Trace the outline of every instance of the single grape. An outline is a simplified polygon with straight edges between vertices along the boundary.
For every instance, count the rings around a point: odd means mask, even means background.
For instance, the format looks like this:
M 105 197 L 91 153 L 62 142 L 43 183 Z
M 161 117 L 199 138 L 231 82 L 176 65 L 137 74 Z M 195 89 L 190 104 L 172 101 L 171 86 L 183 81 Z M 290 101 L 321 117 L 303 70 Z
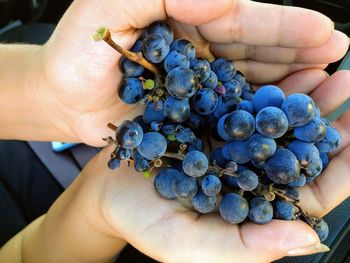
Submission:
M 144 90 L 142 84 L 140 80 L 136 78 L 127 78 L 122 81 L 119 87 L 118 94 L 120 98 L 124 103 L 129 104 L 134 104 L 140 101 L 144 96 Z
M 209 62 L 205 59 L 201 59 L 197 58 L 191 60 L 191 64 L 190 67 L 196 75 L 198 79 L 198 82 L 201 83 L 208 79 L 211 71 Z
M 142 158 L 143 159 L 138 159 L 134 161 L 134 169 L 138 172 L 144 172 L 148 170 L 150 166 L 148 161 L 147 160 Z
M 197 151 L 190 151 L 185 155 L 183 160 L 182 167 L 185 173 L 190 176 L 195 177 L 199 177 L 203 175 L 207 172 L 208 168 L 208 160 L 205 154 L 201 152 Z
M 311 143 L 302 142 L 297 140 L 295 140 L 290 143 L 287 147 L 288 149 L 294 153 L 300 163 L 302 167 L 306 167 L 310 164 L 309 163 L 319 158 L 319 152 L 317 148 Z
M 253 104 L 252 102 L 247 100 L 244 100 L 240 102 L 237 105 L 237 110 L 243 110 L 248 112 L 252 114 L 254 113 L 254 109 Z
M 261 109 L 272 106 L 275 107 L 280 108 L 285 99 L 285 96 L 283 92 L 279 87 L 272 85 L 265 85 L 267 86 L 263 86 L 257 90 L 254 96 L 253 101 L 253 105 L 256 112 L 259 112 Z
M 114 170 L 120 167 L 120 160 L 117 158 L 113 158 L 108 161 L 108 165 L 109 169 Z
M 157 21 L 159 22 L 155 22 L 148 26 L 147 30 L 147 34 L 154 34 L 162 36 L 167 42 L 169 46 L 171 44 L 174 38 L 174 34 L 172 28 L 166 23 L 162 21 Z
M 274 218 L 285 220 L 291 220 L 295 219 L 295 213 L 297 212 L 297 208 L 291 203 L 283 200 L 276 200 L 273 202 L 274 214 Z
M 200 115 L 194 112 L 190 112 L 190 114 L 186 121 L 187 126 L 189 126 L 194 132 L 203 133 L 204 131 L 205 125 L 204 118 Z
M 132 121 L 135 122 L 140 125 L 140 126 L 144 132 L 147 132 L 149 129 L 149 125 L 145 123 L 144 118 L 142 115 L 137 115 L 139 116 L 134 117 Z
M 282 112 L 279 108 L 273 107 L 266 107 L 259 111 L 256 117 L 256 128 L 260 134 L 273 139 L 282 137 L 287 131 L 288 129 L 288 120 L 286 116 L 283 111 Z
M 199 90 L 198 90 L 195 95 L 191 98 L 191 107 L 199 114 L 203 115 L 207 115 L 211 113 L 216 109 L 218 102 L 218 97 L 215 91 L 211 89 L 203 88 Z
M 245 141 L 230 141 L 230 142 L 224 145 L 222 149 L 223 154 L 226 160 L 235 162 L 239 164 L 241 164 L 248 163 L 250 159 L 249 158 L 247 155 L 245 144 Z
M 195 93 L 196 93 L 198 84 L 198 80 L 195 74 L 192 70 L 185 68 L 177 67 L 170 71 L 166 77 L 165 86 L 170 95 L 178 99 L 183 99 L 192 97 Z
M 289 123 L 292 127 L 299 127 L 304 125 L 308 123 L 314 116 L 315 111 L 314 104 L 313 100 L 308 96 L 304 94 L 299 93 L 295 93 L 295 94 L 290 95 L 286 98 L 281 107 L 281 108 L 286 115 L 288 119 Z
M 239 189 L 238 182 L 237 183 L 237 178 L 233 176 L 224 174 L 222 178 L 223 184 L 224 184 L 234 189 Z
M 304 172 L 307 177 L 311 177 L 315 178 L 319 175 L 320 175 L 323 169 L 323 164 L 321 158 L 317 157 L 319 158 L 314 159 L 308 163 L 307 167 L 304 168 Z
M 270 157 L 274 154 L 277 148 L 277 146 L 275 140 L 261 135 L 259 134 L 253 134 L 245 143 L 246 150 L 248 157 L 252 160 L 260 161 L 264 161 Z
M 214 208 L 216 203 L 216 196 L 209 196 L 205 194 L 200 190 L 198 190 L 198 191 L 194 196 L 192 199 L 192 204 L 195 210 L 201 213 L 207 213 L 211 212 Z
M 144 134 L 143 139 L 141 143 L 137 148 L 138 151 L 141 156 L 148 160 L 154 160 L 159 158 L 165 154 L 167 147 L 167 142 L 163 135 L 157 132 L 149 132 Z
M 238 185 L 242 190 L 247 191 L 252 191 L 258 186 L 259 182 L 258 177 L 253 171 L 249 170 L 245 170 L 238 174 L 237 181 Z
M 129 149 L 119 148 L 118 155 L 119 159 L 122 160 L 128 160 L 130 159 L 132 154 L 131 149 Z
M 319 142 L 320 141 L 325 137 L 326 133 L 326 126 L 324 122 L 319 118 L 318 117 L 314 117 L 311 121 L 304 125 L 299 127 L 294 128 L 294 134 L 297 139 L 303 141 L 313 143 Z
M 324 219 L 320 219 L 312 226 L 315 231 L 317 234 L 321 242 L 323 242 L 328 236 L 329 232 L 329 228 L 327 223 Z
M 302 173 L 300 173 L 300 175 L 294 179 L 295 180 L 291 182 L 287 185 L 290 187 L 301 187 L 305 185 L 306 183 L 306 176 Z
M 222 185 L 220 180 L 217 176 L 213 175 L 208 175 L 204 177 L 201 183 L 201 186 L 203 193 L 209 196 L 215 196 L 219 194 L 221 190 Z
M 151 122 L 150 127 L 151 125 L 151 130 L 155 131 L 159 131 L 161 129 L 162 123 L 156 121 L 152 121 L 154 122 Z
M 197 137 L 194 141 L 188 144 L 188 151 L 199 151 L 203 152 L 204 150 L 204 145 L 202 140 L 198 138 Z
M 250 201 L 249 206 L 249 210 L 248 217 L 251 222 L 258 224 L 265 224 L 270 223 L 273 217 L 273 208 L 272 204 L 263 197 L 255 197 Z
M 217 87 L 218 83 L 218 79 L 216 75 L 213 71 L 210 71 L 209 76 L 205 81 L 201 83 L 203 87 L 204 88 L 215 89 Z
M 223 81 L 227 81 L 233 78 L 236 72 L 236 67 L 232 60 L 225 58 L 218 58 L 211 63 L 211 68 L 216 74 L 218 78 L 218 80 Z
M 217 165 L 223 168 L 225 167 L 228 161 L 225 158 L 223 154 L 222 148 L 218 148 L 216 149 L 210 153 L 210 161 L 213 165 L 215 163 Z
M 238 98 L 237 98 L 232 95 L 228 94 L 223 96 L 218 96 L 218 103 L 216 108 L 214 112 L 214 116 L 218 119 L 224 115 L 229 113 L 233 111 L 239 101 Z
M 144 71 L 144 67 L 139 64 L 128 59 L 124 57 L 123 57 L 120 64 L 121 72 L 127 77 L 138 77 L 142 75 Z
M 142 39 L 138 39 L 135 43 L 131 49 L 131 51 L 135 52 L 137 53 L 142 51 L 142 41 L 143 41 Z
M 226 88 L 220 83 L 214 88 L 216 89 L 214 89 L 217 94 L 220 95 L 225 95 L 226 93 Z M 234 97 L 235 96 L 234 94 L 230 94 L 230 96 Z
M 125 121 L 119 125 L 116 131 L 116 140 L 122 148 L 129 149 L 135 148 L 135 147 L 139 146 L 141 142 L 143 139 L 144 134 L 142 129 L 140 125 L 135 122 L 127 120 L 128 121 Z
M 296 157 L 290 150 L 282 148 L 278 148 L 272 157 L 267 160 L 265 166 L 265 171 L 268 177 L 274 182 L 278 184 L 287 184 L 295 180 L 299 176 L 300 172 L 300 166 L 298 161 Z
M 163 110 L 156 110 L 153 103 L 147 103 L 143 115 L 144 122 L 149 124 L 155 121 L 160 123 L 165 119 L 165 115 L 163 111 Z
M 164 169 L 163 169 L 155 176 L 154 181 L 154 186 L 157 192 L 163 197 L 167 199 L 175 199 L 176 197 L 174 190 L 174 185 L 176 181 L 180 176 L 180 172 L 178 170 L 170 168 L 166 168 Z
M 299 193 L 298 188 L 292 187 L 289 187 L 285 188 L 285 194 L 288 198 L 296 200 L 300 199 L 299 198 Z
M 225 171 L 226 171 L 233 174 L 234 173 L 238 170 L 238 166 L 237 163 L 236 163 L 232 161 L 228 162 L 225 166 Z
M 338 130 L 337 129 L 333 127 L 327 126 L 326 130 L 326 134 L 325 136 L 320 142 L 316 143 L 316 147 L 318 148 L 319 152 L 331 152 L 335 151 L 339 149 L 342 143 L 342 139 L 340 134 Z
M 154 34 L 148 34 L 143 41 L 142 46 L 142 52 L 145 58 L 151 62 L 154 63 L 159 63 L 163 61 L 166 57 L 168 55 L 169 51 L 170 50 L 169 45 L 165 39 L 162 36 Z
M 177 99 L 173 97 L 169 96 L 165 101 L 164 103 L 164 107 L 163 109 L 165 116 L 173 122 L 180 123 L 184 122 L 188 117 L 190 113 L 190 107 L 188 99 Z
M 177 198 L 190 199 L 197 193 L 198 189 L 197 181 L 196 178 L 192 177 L 189 176 L 181 172 L 179 178 L 175 181 L 174 188 L 174 192 Z
M 246 83 L 247 83 L 245 78 L 243 74 L 239 71 L 237 70 L 235 75 L 234 75 L 233 79 L 237 81 L 242 88 L 243 88 Z
M 164 63 L 164 67 L 167 73 L 168 73 L 173 69 L 177 67 L 185 68 L 189 68 L 190 66 L 190 62 L 186 55 L 177 51 L 173 50 L 174 51 L 170 51 L 170 52 L 165 59 Z
M 223 116 L 219 119 L 217 126 L 217 132 L 220 138 L 226 141 L 230 141 L 234 139 L 226 132 L 226 130 L 224 126 L 226 118 L 229 114 L 227 114 Z
M 196 139 L 196 137 L 194 133 L 188 128 L 180 127 L 176 135 L 176 140 L 181 143 L 190 143 L 195 141 Z
M 254 133 L 255 129 L 255 120 L 253 116 L 249 113 L 245 111 L 239 110 L 238 110 L 229 114 L 225 119 L 224 126 L 225 130 L 233 139 L 238 140 L 244 140 L 248 138 Z
M 249 205 L 246 199 L 237 194 L 233 193 L 229 193 L 225 195 L 224 196 L 221 201 L 219 207 L 219 211 L 222 218 L 227 222 L 233 224 L 238 224 L 242 222 L 247 218 L 249 210 Z
M 195 58 L 196 52 L 194 47 L 192 43 L 187 40 L 183 39 L 177 39 L 173 41 L 170 46 L 170 50 L 175 50 L 180 52 L 186 55 L 188 58 L 190 60 Z
M 227 81 L 226 81 L 222 83 L 225 88 L 226 92 L 226 94 L 230 94 L 234 96 L 235 97 L 239 98 L 241 96 L 242 92 L 242 88 L 239 83 L 238 81 L 232 79 Z

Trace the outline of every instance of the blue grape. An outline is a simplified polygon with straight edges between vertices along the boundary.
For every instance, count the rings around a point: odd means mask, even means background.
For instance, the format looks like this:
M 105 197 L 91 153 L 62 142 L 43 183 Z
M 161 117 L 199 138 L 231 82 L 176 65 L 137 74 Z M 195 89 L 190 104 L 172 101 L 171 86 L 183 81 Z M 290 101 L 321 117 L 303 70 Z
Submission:
M 234 173 L 238 170 L 238 166 L 237 163 L 236 163 L 232 161 L 228 162 L 225 166 L 225 171 L 229 172 L 230 173 Z
M 224 145 L 222 149 L 223 153 L 224 156 L 226 160 L 232 161 L 237 163 L 240 164 L 248 163 L 250 159 L 249 158 L 247 155 L 245 144 L 245 142 L 243 141 L 230 141 L 230 142 Z
M 285 194 L 288 198 L 296 200 L 300 199 L 299 198 L 299 193 L 298 188 L 292 187 L 289 187 L 285 188 Z
M 241 96 L 242 92 L 242 87 L 240 86 L 238 81 L 234 80 L 230 79 L 232 80 L 227 81 L 222 83 L 225 88 L 227 94 L 233 95 L 235 97 L 239 98 Z
M 246 84 L 246 80 L 244 76 L 241 72 L 237 70 L 235 75 L 234 75 L 233 79 L 237 81 L 242 88 L 244 88 L 242 87 Z
M 227 81 L 233 78 L 236 72 L 236 67 L 232 60 L 225 58 L 219 58 L 217 59 L 211 63 L 211 68 L 216 74 L 219 80 L 223 82 L 223 81 Z
M 232 95 L 228 94 L 223 96 L 218 96 L 218 103 L 216 108 L 214 112 L 214 116 L 218 119 L 224 115 L 229 113 L 233 111 L 239 101 L 238 98 L 237 98 Z
M 251 160 L 252 165 L 257 168 L 263 170 L 265 169 L 265 161 Z
M 241 98 L 244 100 L 252 101 L 254 97 L 254 93 L 250 91 L 244 90 L 242 90 Z
M 342 141 L 341 135 L 337 129 L 333 127 L 327 126 L 326 130 L 326 134 L 325 136 L 320 142 L 316 143 L 316 146 L 320 152 L 332 152 L 337 150 L 340 148 Z
M 134 117 L 132 121 L 135 122 L 140 125 L 140 126 L 144 132 L 147 132 L 149 129 L 149 127 L 144 120 L 144 117 L 141 115 L 136 116 L 135 119 Z
M 274 182 L 278 184 L 287 184 L 295 180 L 299 176 L 300 172 L 300 166 L 298 161 L 296 157 L 289 149 L 280 148 L 276 150 L 273 156 L 266 161 L 265 167 L 265 171 L 268 177 Z
M 241 172 L 240 172 L 237 178 L 237 181 L 238 185 L 242 190 L 247 191 L 252 191 L 258 186 L 259 182 L 258 177 L 253 171 L 249 170 L 245 170 Z
M 211 89 L 204 88 L 199 90 L 198 90 L 196 94 L 191 98 L 191 105 L 194 110 L 198 113 L 202 115 L 208 115 L 213 112 L 216 108 L 218 103 L 218 97 L 215 91 Z
M 197 90 L 198 84 L 198 80 L 196 76 L 192 70 L 186 68 L 182 68 L 178 67 L 170 71 L 166 77 L 165 86 L 170 95 L 178 99 L 183 99 L 192 97 L 196 92 Z
M 156 122 L 158 121 L 154 121 L 150 123 L 152 124 L 150 125 L 152 130 L 155 131 L 159 131 L 161 129 L 162 123 Z
M 227 133 L 225 128 L 224 126 L 226 118 L 229 114 L 227 114 L 223 116 L 219 119 L 217 126 L 217 132 L 221 139 L 225 140 L 226 141 L 231 141 L 233 138 Z
M 315 102 L 314 105 L 314 117 L 319 118 L 321 118 L 321 113 L 319 108 Z
M 192 204 L 195 210 L 201 213 L 207 213 L 211 212 L 214 208 L 216 203 L 216 196 L 209 196 L 205 194 L 200 190 L 198 190 L 198 191 L 194 196 L 191 201 L 192 201 Z
M 242 222 L 247 218 L 249 210 L 249 205 L 246 199 L 237 194 L 233 193 L 227 193 L 222 199 L 219 206 L 219 211 L 221 216 L 225 221 L 230 223 L 233 224 L 238 224 Z
M 202 151 L 202 153 L 204 149 L 204 145 L 202 140 L 198 138 L 195 139 L 195 140 L 188 145 L 188 151 Z
M 326 133 L 326 126 L 324 122 L 319 118 L 318 117 L 314 117 L 311 121 L 304 125 L 299 127 L 294 128 L 294 134 L 297 139 L 302 141 L 315 143 L 320 141 L 325 137 Z
M 169 96 L 165 101 L 164 103 L 164 107 L 163 109 L 165 116 L 173 122 L 180 123 L 184 122 L 188 117 L 190 113 L 190 107 L 188 99 L 177 99 L 173 97 Z
M 195 151 L 190 151 L 185 155 L 183 160 L 182 167 L 185 173 L 190 176 L 195 177 L 199 177 L 203 175 L 207 172 L 208 168 L 208 160 L 206 156 L 203 152 Z
M 321 242 L 323 242 L 327 238 L 329 233 L 329 229 L 328 225 L 324 219 L 320 219 L 312 226 L 315 231 L 317 234 Z
M 201 83 L 208 79 L 211 71 L 209 62 L 205 59 L 200 59 L 196 58 L 191 60 L 191 64 L 190 66 L 193 71 L 196 75 L 198 79 L 198 82 Z
M 142 39 L 138 39 L 140 40 L 137 40 L 131 49 L 131 51 L 135 52 L 137 53 L 142 51 Z
M 251 222 L 258 224 L 265 224 L 270 223 L 273 217 L 273 207 L 271 203 L 264 198 L 262 197 L 255 197 L 250 201 L 249 206 L 249 210 L 248 217 Z
M 317 157 L 319 158 L 314 159 L 308 163 L 309 164 L 305 167 L 304 171 L 306 175 L 306 176 L 315 178 L 319 175 L 320 175 L 323 169 L 323 164 L 321 158 Z
M 192 43 L 187 40 L 183 39 L 177 39 L 173 41 L 170 46 L 170 50 L 175 50 L 180 52 L 186 55 L 188 58 L 190 60 L 195 58 L 196 52 L 194 47 Z
M 149 124 L 153 122 L 157 122 L 161 123 L 165 118 L 165 114 L 164 114 L 163 110 L 156 110 L 153 103 L 147 103 L 143 114 L 144 122 Z
M 118 94 L 122 101 L 127 104 L 134 104 L 140 101 L 144 96 L 144 91 L 143 86 L 140 80 L 136 78 L 128 78 L 124 80 L 123 80 L 120 85 L 119 87 Z
M 153 63 L 159 63 L 163 61 L 166 57 L 168 55 L 169 51 L 170 50 L 169 45 L 165 39 L 162 36 L 154 34 L 148 34 L 143 41 L 142 46 L 142 53 L 146 59 Z
M 200 115 L 194 112 L 190 112 L 190 114 L 186 121 L 186 124 L 195 132 L 203 132 L 204 130 L 204 118 Z
M 157 159 L 164 155 L 166 151 L 167 147 L 167 142 L 163 135 L 157 132 L 149 132 L 144 134 L 143 139 L 141 143 L 137 148 L 138 151 L 141 156 L 148 160 L 152 160 Z
M 120 166 L 120 160 L 117 158 L 113 158 L 109 160 L 108 165 L 109 169 L 113 170 L 119 168 Z
M 167 23 L 160 21 L 156 22 L 155 22 L 148 26 L 147 33 L 148 34 L 154 34 L 162 36 L 166 41 L 168 44 L 169 45 L 171 44 L 174 38 L 174 34 L 172 29 L 171 28 Z
M 237 178 L 233 176 L 224 174 L 222 178 L 223 178 L 223 183 L 228 186 L 234 189 L 239 189 L 238 182 L 237 183 Z
M 322 162 L 323 169 L 324 169 L 328 166 L 329 160 L 328 154 L 326 153 L 320 153 L 320 158 Z
M 131 158 L 132 152 L 131 154 L 131 149 L 119 148 L 118 155 L 119 159 L 122 160 L 129 160 Z
M 306 176 L 302 173 L 300 173 L 300 175 L 294 179 L 295 180 L 291 182 L 287 185 L 290 187 L 301 187 L 305 185 L 306 183 Z
M 148 161 L 145 159 L 139 159 L 134 162 L 134 169 L 138 172 L 144 172 L 148 170 L 150 166 Z
M 153 107 L 156 111 L 160 111 L 163 110 L 164 102 L 162 100 L 158 100 L 158 101 L 153 102 Z
M 177 133 L 176 136 L 176 140 L 181 143 L 190 143 L 195 141 L 196 140 L 196 136 L 195 135 L 191 130 L 192 129 L 182 127 L 180 128 L 179 128 Z
M 253 116 L 249 113 L 245 111 L 239 110 L 238 110 L 229 114 L 225 119 L 224 126 L 225 130 L 233 139 L 238 140 L 244 140 L 248 138 L 254 133 L 255 129 L 255 120 Z
M 124 57 L 121 59 L 121 63 L 120 65 L 122 73 L 127 77 L 138 77 L 142 75 L 144 71 L 144 67 L 139 64 L 128 59 Z
M 253 104 L 252 102 L 247 100 L 244 100 L 240 102 L 237 105 L 237 110 L 243 110 L 248 112 L 252 114 L 254 113 L 254 109 Z
M 180 176 L 180 172 L 178 170 L 170 168 L 166 168 L 164 169 L 163 169 L 155 176 L 154 181 L 154 186 L 157 192 L 163 197 L 167 199 L 175 199 L 176 197 L 174 190 L 174 185 L 176 181 Z
M 308 123 L 314 116 L 315 111 L 314 104 L 314 103 L 310 97 L 304 94 L 296 93 L 291 95 L 290 95 L 286 98 L 281 107 L 281 108 L 286 115 L 288 119 L 289 123 L 292 127 L 299 127 L 304 125 Z
M 174 192 L 177 198 L 189 199 L 193 197 L 197 192 L 198 191 L 198 187 L 196 178 L 192 177 L 189 176 L 181 172 L 179 178 L 175 181 L 174 188 Z
M 186 55 L 184 55 L 184 54 L 174 50 L 175 51 L 171 51 L 167 56 L 164 62 L 164 67 L 167 73 L 168 73 L 173 69 L 177 67 L 185 68 L 189 68 L 190 66 L 190 62 Z
M 177 129 L 177 125 L 173 124 L 166 124 L 162 126 L 161 129 L 162 134 L 166 136 L 170 135 L 174 135 Z
M 216 75 L 213 71 L 210 71 L 209 76 L 205 81 L 201 83 L 203 87 L 204 88 L 215 89 L 217 87 L 218 83 L 218 79 Z
M 291 220 L 295 219 L 295 213 L 297 210 L 295 206 L 291 203 L 283 200 L 275 200 L 273 203 L 274 213 L 274 217 L 278 219 L 287 220 Z
M 312 162 L 314 160 L 319 158 L 319 152 L 317 148 L 311 143 L 302 142 L 297 140 L 295 140 L 290 143 L 287 147 L 288 149 L 294 153 L 300 163 L 302 167 L 307 167 L 311 161 Z
M 135 147 L 139 146 L 141 142 L 143 139 L 144 135 L 143 131 L 141 127 L 138 123 L 131 121 L 128 120 L 123 122 L 123 123 L 119 125 L 116 131 L 116 140 L 122 148 L 129 149 L 135 148 Z
M 266 107 L 259 111 L 256 117 L 256 128 L 260 134 L 270 138 L 277 138 L 281 137 L 287 132 L 288 128 L 288 120 L 286 116 L 283 111 L 282 112 L 279 108 L 273 107 Z
M 275 140 L 261 135 L 259 134 L 254 134 L 247 140 L 245 144 L 246 150 L 248 157 L 252 160 L 261 161 L 259 162 L 264 161 L 270 157 L 274 154 L 277 148 L 277 146 Z
M 209 196 L 215 196 L 220 193 L 222 185 L 220 180 L 217 176 L 213 175 L 208 175 L 204 177 L 201 183 L 201 186 L 203 193 Z
M 211 163 L 215 164 L 223 168 L 225 167 L 228 161 L 225 158 L 223 154 L 222 148 L 218 148 L 216 149 L 210 153 L 210 159 Z
M 253 105 L 256 112 L 258 112 L 262 109 L 271 106 L 279 108 L 282 104 L 284 102 L 285 98 L 283 91 L 278 87 L 273 85 L 265 85 L 267 86 L 263 86 L 257 90 L 254 96 L 253 101 Z

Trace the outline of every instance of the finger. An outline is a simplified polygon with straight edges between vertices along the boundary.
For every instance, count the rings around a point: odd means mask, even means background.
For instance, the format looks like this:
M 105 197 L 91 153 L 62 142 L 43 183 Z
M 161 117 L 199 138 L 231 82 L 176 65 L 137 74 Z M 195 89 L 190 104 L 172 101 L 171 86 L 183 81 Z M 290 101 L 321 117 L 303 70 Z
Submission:
M 312 183 L 304 187 L 300 191 L 300 195 L 301 205 L 303 209 L 313 215 L 324 216 L 343 201 L 350 196 L 350 148 L 348 147 L 338 154 L 339 155 L 334 156 L 324 172 Z
M 306 69 L 299 71 L 288 76 L 277 84 L 281 88 L 282 88 L 286 96 L 293 93 L 301 93 L 308 94 L 318 87 L 322 83 L 329 77 L 328 73 L 323 70 L 319 69 Z
M 299 8 L 259 3 L 251 1 L 238 0 L 232 9 L 224 15 L 206 24 L 199 26 L 200 33 L 209 41 L 213 42 L 228 43 L 232 43 L 236 42 L 253 45 L 277 46 L 286 47 L 314 47 L 319 46 L 326 42 L 331 36 L 334 28 L 334 23 L 327 17 L 315 11 Z
M 322 64 L 297 64 L 299 63 L 291 64 L 276 64 L 264 63 L 248 60 L 246 61 L 236 61 L 237 68 L 243 73 L 248 81 L 253 84 L 261 84 L 275 82 L 280 80 L 293 73 L 304 69 L 311 68 L 316 68 L 323 69 L 328 65 Z
M 329 40 L 319 47 L 305 48 L 291 48 L 275 47 L 261 46 L 241 44 L 242 43 L 225 44 L 215 43 L 211 45 L 211 51 L 218 57 L 227 57 L 233 60 L 239 60 L 250 59 L 256 61 L 270 63 L 284 63 L 288 64 L 293 63 L 311 63 L 315 64 L 322 63 L 331 63 L 336 61 L 343 57 L 348 49 L 349 45 L 349 40 L 346 34 L 335 30 Z
M 337 72 L 324 82 L 316 89 L 310 95 L 320 108 L 323 115 L 326 115 L 332 112 L 342 105 L 350 96 L 350 87 L 349 89 L 350 81 L 350 71 L 343 70 Z

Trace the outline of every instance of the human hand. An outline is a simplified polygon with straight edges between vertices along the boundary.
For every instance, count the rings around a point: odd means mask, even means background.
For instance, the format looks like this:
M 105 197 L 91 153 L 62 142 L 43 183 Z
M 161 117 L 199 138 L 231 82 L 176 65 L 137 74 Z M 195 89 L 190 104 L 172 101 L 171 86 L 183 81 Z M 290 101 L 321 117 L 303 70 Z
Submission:
M 200 54 L 206 56 L 211 52 L 216 56 L 230 57 L 236 61 L 239 70 L 246 74 L 248 81 L 258 84 L 278 81 L 292 73 L 307 68 L 325 68 L 328 63 L 338 60 L 343 56 L 348 46 L 348 39 L 344 34 L 333 30 L 333 23 L 326 17 L 316 12 L 304 9 L 263 4 L 245 0 L 235 1 L 226 0 L 214 1 L 196 1 L 192 0 L 180 1 L 163 1 L 157 0 L 147 1 L 131 0 L 127 2 L 115 1 L 75 0 L 60 22 L 51 38 L 43 48 L 42 67 L 44 73 L 38 90 L 41 97 L 49 98 L 48 106 L 66 125 L 71 133 L 69 137 L 98 147 L 105 143 L 100 139 L 111 135 L 105 124 L 109 122 L 118 123 L 125 119 L 130 119 L 143 109 L 138 106 L 131 107 L 122 103 L 117 95 L 117 87 L 122 77 L 117 66 L 121 56 L 106 44 L 92 41 L 91 36 L 101 25 L 111 29 L 113 39 L 124 48 L 130 48 L 140 34 L 140 30 L 155 21 L 167 19 L 175 29 L 177 36 L 186 38 L 193 42 Z M 325 73 L 320 70 L 314 73 L 316 78 L 326 78 Z
M 138 249 L 153 258 L 162 262 L 243 262 L 270 262 L 285 256 L 292 256 L 324 252 L 320 246 L 314 245 L 320 241 L 312 229 L 303 222 L 275 220 L 266 225 L 258 225 L 246 222 L 239 225 L 231 225 L 222 220 L 218 214 L 210 214 L 202 215 L 173 200 L 166 200 L 160 197 L 154 189 L 151 179 L 146 179 L 140 174 L 134 173 L 133 169 L 123 166 L 116 171 L 109 171 L 106 165 L 111 149 L 107 148 L 87 166 L 82 175 L 85 191 L 91 193 L 95 202 L 94 209 L 89 212 L 89 217 L 94 218 L 97 211 L 102 211 L 97 229 L 104 229 L 107 233 L 124 239 Z M 343 146 L 335 155 L 324 172 L 312 183 L 301 189 L 301 207 L 307 212 L 313 215 L 324 216 L 350 195 L 350 181 L 348 168 L 350 161 L 349 149 L 350 133 L 346 128 L 350 122 L 350 109 L 334 124 L 339 130 L 343 138 Z M 333 111 L 349 98 L 350 92 L 346 87 L 350 84 L 350 71 L 341 71 L 328 78 L 321 79 L 317 69 L 308 69 L 293 74 L 277 84 L 288 94 L 296 92 L 308 93 L 320 107 L 323 116 Z

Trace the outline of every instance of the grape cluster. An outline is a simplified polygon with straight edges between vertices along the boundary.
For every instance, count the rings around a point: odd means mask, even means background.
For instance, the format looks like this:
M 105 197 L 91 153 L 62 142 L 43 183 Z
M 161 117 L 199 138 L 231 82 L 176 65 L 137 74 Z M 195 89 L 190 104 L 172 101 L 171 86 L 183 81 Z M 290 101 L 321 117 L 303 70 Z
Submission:
M 314 181 L 326 167 L 329 161 L 328 153 L 335 151 L 341 146 L 341 134 L 325 119 L 321 117 L 319 108 L 309 96 L 297 93 L 286 97 L 284 93 L 279 87 L 272 85 L 262 86 L 255 92 L 230 59 L 220 58 L 210 61 L 204 58 L 196 57 L 196 50 L 192 43 L 184 39 L 174 39 L 174 34 L 169 25 L 163 22 L 157 22 L 150 25 L 129 51 L 116 49 L 124 55 L 119 66 L 124 76 L 119 88 L 119 95 L 122 101 L 128 104 L 140 103 L 145 105 L 143 115 L 123 122 L 116 129 L 115 139 L 109 137 L 108 141 L 117 145 L 108 163 L 111 169 L 119 168 L 121 161 L 125 161 L 147 177 L 151 176 L 153 171 L 157 170 L 154 180 L 155 190 L 166 199 L 190 200 L 194 209 L 200 213 L 218 212 L 225 221 L 236 225 L 247 220 L 257 224 L 268 224 L 272 219 L 293 220 L 300 219 L 310 224 L 323 240 L 327 237 L 328 229 L 326 222 L 322 219 L 308 215 L 298 206 L 298 188 Z M 106 37 L 107 43 L 111 43 L 111 39 Z

